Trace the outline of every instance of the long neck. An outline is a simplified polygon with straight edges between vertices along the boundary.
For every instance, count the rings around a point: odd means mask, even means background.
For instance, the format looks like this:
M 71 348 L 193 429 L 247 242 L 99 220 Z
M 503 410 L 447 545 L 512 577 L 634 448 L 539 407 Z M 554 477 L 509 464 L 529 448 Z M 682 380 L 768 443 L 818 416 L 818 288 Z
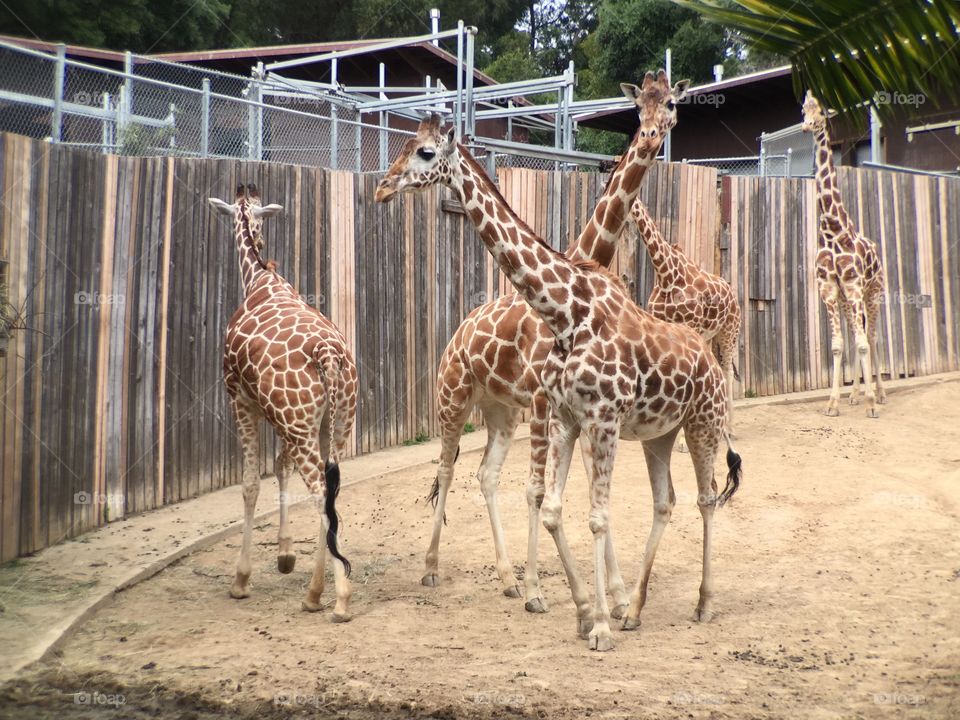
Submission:
M 633 212 L 640 232 L 648 252 L 655 274 L 655 281 L 660 285 L 672 285 L 676 283 L 680 269 L 680 263 L 674 248 L 668 243 L 661 233 L 650 215 L 646 205 L 637 201 L 633 206 Z
M 569 257 L 591 259 L 604 266 L 610 266 L 616 252 L 619 238 L 627 221 L 630 208 L 639 191 L 641 183 L 647 171 L 655 162 L 660 145 L 643 153 L 639 150 L 642 140 L 637 131 L 629 148 L 614 171 L 588 223 L 566 252 Z
M 561 342 L 572 330 L 574 323 L 572 296 L 572 285 L 577 274 L 572 260 L 548 247 L 514 212 L 477 162 L 463 146 L 459 146 L 458 158 L 453 161 L 458 165 L 450 179 L 450 185 L 459 195 L 464 209 L 478 230 L 481 240 L 517 291 L 539 315 Z
M 822 130 L 816 133 L 816 184 L 819 209 L 822 217 L 832 219 L 842 227 L 848 226 L 849 220 L 842 203 L 839 191 L 828 130 L 825 125 Z
M 244 220 L 238 216 L 235 220 L 235 235 L 241 278 L 245 296 L 249 295 L 261 274 L 268 272 L 264 263 L 249 232 L 249 228 Z

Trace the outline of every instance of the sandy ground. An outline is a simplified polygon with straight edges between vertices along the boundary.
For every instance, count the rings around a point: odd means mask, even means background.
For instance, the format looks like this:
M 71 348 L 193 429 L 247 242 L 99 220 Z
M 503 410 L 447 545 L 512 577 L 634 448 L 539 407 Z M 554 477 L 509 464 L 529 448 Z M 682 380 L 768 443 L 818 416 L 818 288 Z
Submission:
M 460 458 L 439 560 L 443 583 L 435 589 L 419 585 L 431 520 L 425 496 L 433 468 L 344 489 L 339 506 L 345 525 L 343 548 L 354 564 L 353 622 L 333 625 L 329 615 L 300 612 L 317 524 L 313 510 L 298 507 L 292 516 L 299 566 L 287 577 L 276 572 L 276 524 L 257 528 L 252 598 L 237 602 L 226 595 L 238 549 L 238 536 L 190 556 L 118 597 L 65 644 L 60 656 L 0 692 L 0 717 L 54 717 L 320 717 L 761 718 L 960 718 L 960 382 L 895 393 L 878 421 L 866 419 L 861 408 L 843 407 L 840 419 L 822 416 L 820 403 L 748 408 L 738 411 L 738 449 L 744 458 L 745 480 L 736 499 L 718 513 L 715 537 L 716 615 L 708 625 L 693 621 L 700 575 L 701 527 L 689 457 L 675 453 L 672 468 L 679 503 L 660 547 L 640 632 L 615 632 L 615 652 L 594 654 L 576 636 L 573 604 L 550 536 L 541 532 L 541 578 L 551 612 L 535 616 L 498 592 L 489 526 L 476 479 L 477 453 Z M 652 512 L 640 444 L 621 443 L 614 481 L 614 519 L 619 557 L 628 585 L 635 581 Z M 519 576 L 525 554 L 526 520 L 524 489 L 528 443 L 517 442 L 504 469 L 500 496 L 508 542 Z M 565 497 L 565 525 L 585 577 L 592 577 L 584 473 L 576 462 Z M 266 482 L 260 496 L 276 494 L 274 483 Z

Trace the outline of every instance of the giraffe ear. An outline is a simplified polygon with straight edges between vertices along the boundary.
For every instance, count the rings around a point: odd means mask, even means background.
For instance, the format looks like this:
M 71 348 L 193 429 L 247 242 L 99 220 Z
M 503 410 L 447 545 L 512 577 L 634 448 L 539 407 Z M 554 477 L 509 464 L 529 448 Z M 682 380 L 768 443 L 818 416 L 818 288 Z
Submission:
M 676 83 L 672 91 L 674 96 L 675 101 L 680 101 L 686 97 L 688 89 L 691 83 L 690 79 L 685 79 Z
M 456 134 L 456 127 L 452 127 L 446 132 L 444 154 L 450 156 L 457 147 Z
M 278 214 L 284 209 L 282 205 L 276 204 L 267 204 L 269 205 L 254 208 L 253 211 L 254 216 L 260 219 L 265 219 Z
M 231 216 L 232 217 L 235 211 L 235 207 L 233 204 L 229 204 L 222 200 L 217 198 L 208 198 L 208 201 L 213 208 L 218 212 L 222 214 Z
M 620 83 L 621 90 L 626 98 L 632 102 L 636 102 L 640 98 L 641 90 L 637 85 L 629 83 Z

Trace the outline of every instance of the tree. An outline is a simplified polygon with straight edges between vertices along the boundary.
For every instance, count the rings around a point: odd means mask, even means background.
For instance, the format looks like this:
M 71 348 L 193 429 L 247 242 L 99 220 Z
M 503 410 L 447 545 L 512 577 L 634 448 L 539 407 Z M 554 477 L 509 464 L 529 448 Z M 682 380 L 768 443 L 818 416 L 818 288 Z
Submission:
M 960 4 L 954 0 L 809 0 L 801 3 L 783 0 L 673 0 L 678 4 L 736 32 L 761 51 L 789 57 L 794 67 L 794 85 L 799 97 L 804 89 L 812 89 L 825 104 L 839 110 L 851 109 L 864 102 L 874 106 L 883 117 L 897 114 L 904 106 L 884 101 L 898 94 L 909 97 L 921 96 L 934 105 L 960 100 L 960 84 L 956 83 L 960 64 Z M 850 113 L 854 122 L 864 123 L 865 113 Z

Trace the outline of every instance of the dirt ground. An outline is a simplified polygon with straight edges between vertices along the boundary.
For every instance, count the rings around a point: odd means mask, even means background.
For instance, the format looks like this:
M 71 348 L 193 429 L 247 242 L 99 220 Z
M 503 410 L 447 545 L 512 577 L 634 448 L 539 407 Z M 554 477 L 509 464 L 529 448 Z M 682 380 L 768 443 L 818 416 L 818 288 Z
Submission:
M 431 522 L 425 496 L 435 470 L 428 468 L 344 489 L 338 506 L 344 520 L 343 549 L 354 564 L 353 622 L 333 625 L 329 615 L 300 612 L 318 520 L 311 509 L 299 506 L 292 515 L 299 564 L 291 576 L 276 572 L 276 524 L 256 529 L 252 597 L 238 602 L 227 597 L 239 536 L 197 553 L 119 596 L 66 643 L 60 656 L 0 693 L 0 716 L 15 718 L 297 717 L 782 718 L 960 718 L 960 382 L 895 393 L 878 421 L 865 418 L 861 408 L 843 406 L 841 418 L 824 417 L 819 403 L 741 409 L 736 417 L 745 478 L 737 498 L 717 514 L 715 538 L 716 615 L 708 625 L 693 621 L 700 577 L 701 525 L 689 457 L 674 453 L 672 468 L 679 502 L 659 550 L 640 632 L 615 632 L 615 652 L 595 654 L 575 634 L 575 613 L 551 538 L 541 532 L 541 580 L 551 612 L 536 616 L 498 590 L 489 525 L 474 473 L 480 455 L 462 456 L 448 506 L 439 567 L 444 581 L 437 589 L 419 585 Z M 619 558 L 628 584 L 635 582 L 652 513 L 640 444 L 623 442 L 619 452 L 614 482 L 613 516 Z M 500 499 L 511 557 L 521 576 L 526 537 L 525 481 L 528 443 L 517 442 L 503 472 Z M 565 494 L 565 526 L 585 577 L 592 577 L 584 474 L 576 462 Z M 265 482 L 261 494 L 276 493 L 273 482 Z

